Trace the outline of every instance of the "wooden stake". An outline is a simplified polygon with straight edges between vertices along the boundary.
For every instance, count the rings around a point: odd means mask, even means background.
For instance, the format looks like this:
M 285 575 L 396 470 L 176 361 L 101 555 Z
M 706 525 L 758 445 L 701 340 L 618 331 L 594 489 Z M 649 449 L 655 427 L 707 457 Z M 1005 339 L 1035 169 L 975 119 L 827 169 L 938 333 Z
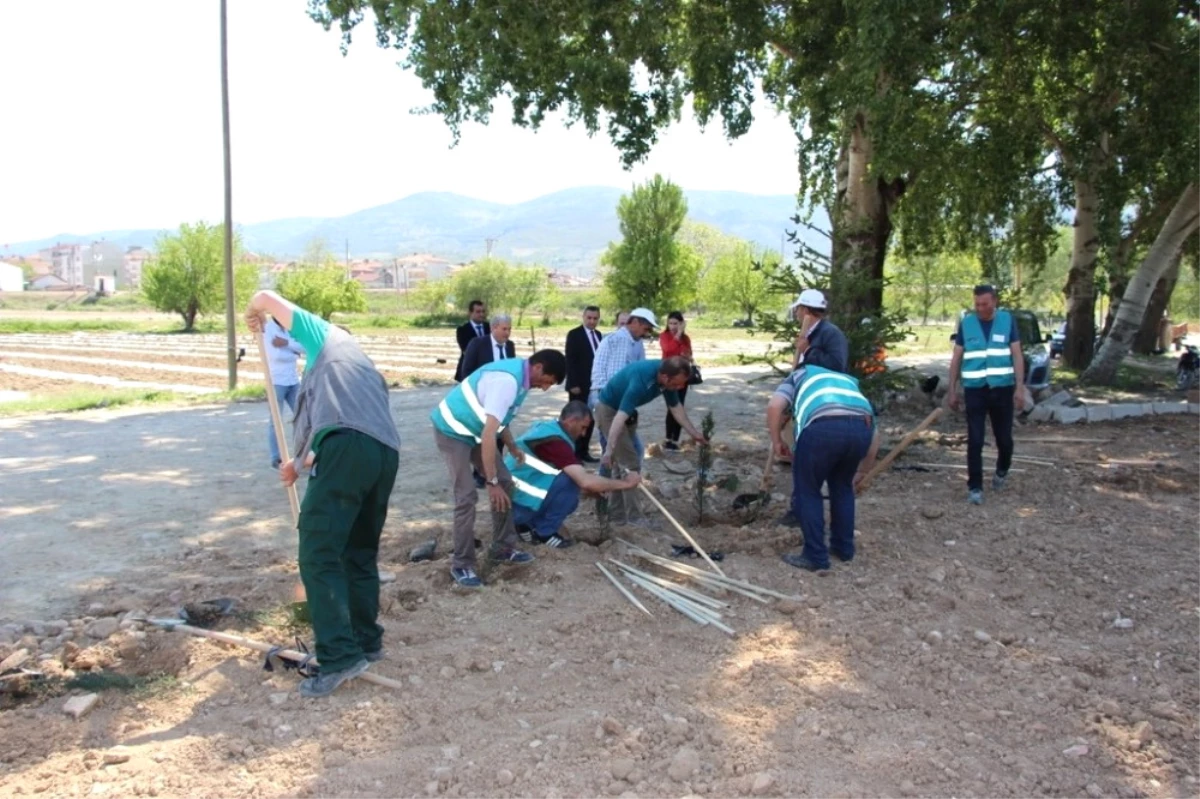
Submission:
M 919 434 L 939 420 L 944 411 L 940 407 L 935 409 L 916 427 L 912 430 L 895 446 L 889 452 L 883 459 L 879 461 L 863 479 L 856 488 L 856 493 L 860 494 L 867 490 L 875 478 L 890 466 L 893 461 L 916 439 Z
M 247 648 L 268 654 L 275 649 L 273 646 L 237 635 L 199 628 L 184 624 L 172 624 L 170 620 L 158 621 L 149 618 L 146 621 L 169 630 L 184 632 L 194 636 L 207 638 Z M 367 671 L 357 678 L 368 682 L 398 690 L 406 690 L 410 687 L 401 682 Z M 304 661 L 310 655 L 294 650 L 282 649 L 273 653 L 282 658 L 297 662 Z M 316 664 L 316 659 L 312 658 L 309 662 Z
M 738 580 L 722 575 L 718 576 L 708 572 L 655 555 L 629 542 L 618 539 L 623 543 L 630 547 L 632 552 L 639 557 L 704 581 L 710 581 L 719 587 L 739 593 L 755 592 L 757 594 L 788 600 L 797 600 L 798 597 L 785 595 L 775 591 L 744 581 Z M 766 603 L 762 596 L 750 596 L 758 601 Z M 746 589 L 738 592 L 737 588 Z
M 652 502 L 667 518 L 718 575 L 724 576 L 723 571 L 712 560 L 708 554 L 690 534 L 678 522 L 647 488 L 644 484 L 639 483 L 638 486 L 642 491 Z
M 270 409 L 274 430 L 282 461 L 287 462 L 291 460 L 285 434 L 285 430 L 278 401 L 270 374 L 265 341 L 265 332 L 260 332 L 256 337 L 261 362 L 265 378 L 265 391 Z M 300 506 L 296 488 L 294 483 L 286 487 L 293 518 L 294 525 L 298 525 Z
M 969 466 L 958 464 L 927 463 L 916 463 L 912 465 L 927 468 L 932 468 L 963 470 L 967 470 Z M 1019 468 L 1011 468 L 1008 473 L 1023 473 L 1028 470 Z
M 626 598 L 639 609 L 647 615 L 652 617 L 653 615 L 632 593 L 621 584 L 615 576 L 600 563 L 595 564 Z
M 626 572 L 638 575 L 659 585 L 682 595 L 691 600 L 712 608 L 728 608 L 729 604 L 665 579 L 637 569 L 613 558 L 608 560 Z

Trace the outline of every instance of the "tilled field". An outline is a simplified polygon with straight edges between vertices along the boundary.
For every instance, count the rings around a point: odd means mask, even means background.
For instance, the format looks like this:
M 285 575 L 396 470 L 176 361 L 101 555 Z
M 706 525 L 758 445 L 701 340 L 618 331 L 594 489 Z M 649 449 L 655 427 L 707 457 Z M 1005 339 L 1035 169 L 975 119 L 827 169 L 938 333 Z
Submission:
M 0 334 L 0 390 L 29 391 L 20 387 L 31 379 L 40 381 L 38 391 L 68 390 L 95 383 L 88 376 L 105 378 L 117 387 L 154 385 L 183 392 L 205 393 L 223 389 L 227 385 L 225 341 L 221 335 L 179 335 L 83 332 L 70 334 Z M 392 382 L 450 380 L 458 355 L 452 332 L 414 335 L 362 336 L 359 341 L 383 374 Z M 246 351 L 239 364 L 239 378 L 250 384 L 263 381 L 263 372 L 255 342 L 248 336 L 241 336 L 238 346 Z M 697 358 L 723 356 L 762 348 L 762 342 L 732 341 L 709 341 L 697 347 Z M 531 350 L 529 341 L 518 338 L 518 352 L 528 354 Z M 540 348 L 553 344 L 548 340 L 539 340 Z M 649 345 L 650 357 L 654 357 L 655 345 Z
M 755 490 L 763 467 L 762 408 L 769 386 L 718 373 L 688 395 L 693 419 L 711 410 L 718 422 L 714 477 L 737 477 L 740 488 L 713 491 L 708 523 L 695 525 L 692 452 L 650 457 L 646 468 L 654 491 L 709 549 L 725 551 L 725 572 L 798 598 L 764 605 L 731 595 L 733 638 L 690 622 L 647 597 L 653 619 L 631 608 L 592 564 L 619 551 L 618 543 L 546 551 L 530 567 L 494 572 L 481 592 L 461 595 L 449 583 L 447 560 L 408 565 L 408 549 L 438 532 L 447 548 L 451 498 L 426 419 L 444 388 L 392 392 L 404 448 L 380 560 L 397 578 L 383 589 L 387 658 L 372 669 L 407 683 L 403 693 L 354 682 L 324 701 L 301 700 L 292 674 L 264 673 L 254 654 L 121 621 L 130 610 L 167 616 L 187 601 L 234 596 L 241 612 L 221 626 L 258 639 L 290 644 L 294 633 L 283 611 L 295 586 L 294 537 L 264 455 L 265 408 L 262 404 L 179 411 L 89 412 L 65 419 L 1 421 L 0 620 L 15 621 L 0 657 L 22 646 L 43 654 L 46 671 L 170 674 L 175 686 L 146 694 L 105 691 L 97 708 L 78 722 L 62 714 L 64 696 L 11 702 L 0 712 L 0 795 L 438 796 L 1197 796 L 1199 771 L 1197 615 L 1200 611 L 1200 438 L 1194 417 L 1155 417 L 1071 428 L 1029 425 L 1018 430 L 1019 469 L 981 508 L 966 505 L 963 471 L 917 464 L 963 465 L 962 419 L 950 414 L 858 502 L 859 555 L 818 577 L 781 563 L 798 536 L 770 522 L 783 509 L 789 474 L 776 474 L 771 513 L 751 520 L 729 509 L 734 491 Z M 653 514 L 654 528 L 616 531 L 653 551 L 666 554 L 679 535 Z M 562 392 L 531 395 L 518 427 L 561 408 Z M 892 442 L 924 414 L 916 408 L 883 417 Z M 596 520 L 588 506 L 569 522 L 572 536 L 594 537 Z M 664 422 L 660 403 L 643 414 L 642 431 L 652 441 Z M 90 501 L 73 501 L 62 485 L 92 485 Z M 488 515 L 481 509 L 477 533 L 486 538 Z

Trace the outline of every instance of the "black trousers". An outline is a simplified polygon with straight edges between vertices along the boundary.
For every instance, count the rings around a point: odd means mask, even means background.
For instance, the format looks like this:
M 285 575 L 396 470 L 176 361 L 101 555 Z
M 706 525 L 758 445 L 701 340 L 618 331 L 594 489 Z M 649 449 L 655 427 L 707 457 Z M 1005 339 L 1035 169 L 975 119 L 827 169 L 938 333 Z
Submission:
M 590 445 L 595 425 L 593 420 L 582 435 L 575 441 L 575 449 L 576 457 L 582 459 L 589 455 Z M 583 399 L 580 400 L 586 404 L 590 391 L 590 386 L 580 386 L 581 393 L 577 395 Z M 569 401 L 576 401 L 576 395 L 569 395 Z
M 677 443 L 681 437 L 682 428 L 678 421 L 673 417 L 668 407 L 666 419 L 666 440 Z M 684 403 L 688 389 L 686 386 L 678 392 L 681 407 Z
M 968 431 L 968 489 L 980 491 L 983 487 L 983 472 L 982 453 L 986 430 L 986 422 L 990 420 L 998 451 L 996 474 L 1006 475 L 1011 465 L 1014 448 L 1013 435 L 1015 386 L 968 388 L 964 389 Z

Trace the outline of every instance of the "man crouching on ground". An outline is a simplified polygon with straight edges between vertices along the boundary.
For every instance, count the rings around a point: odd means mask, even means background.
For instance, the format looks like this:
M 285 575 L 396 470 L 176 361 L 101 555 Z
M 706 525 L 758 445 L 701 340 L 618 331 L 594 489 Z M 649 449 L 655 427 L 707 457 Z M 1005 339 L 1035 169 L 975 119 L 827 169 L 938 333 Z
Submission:
M 390 410 L 387 383 L 350 334 L 267 290 L 255 293 L 244 316 L 253 334 L 259 335 L 269 314 L 306 350 L 306 365 L 295 408 L 295 459 L 280 465 L 281 481 L 291 486 L 305 466 L 311 469 L 299 516 L 299 567 L 314 631 L 320 673 L 301 682 L 300 694 L 310 697 L 326 696 L 344 682 L 362 674 L 372 661 L 381 660 L 383 628 L 377 622 L 379 603 L 378 548 L 397 471 L 400 438 Z
M 575 542 L 559 533 L 567 517 L 577 510 L 582 492 L 595 495 L 610 491 L 628 490 L 636 487 L 641 481 L 640 473 L 632 470 L 624 479 L 613 479 L 589 473 L 582 464 L 575 449 L 575 443 L 591 426 L 593 419 L 591 411 L 584 402 L 577 400 L 568 403 L 562 410 L 558 421 L 546 420 L 536 423 L 515 442 L 525 454 L 524 462 L 519 464 L 511 455 L 506 456 L 505 464 L 511 474 L 515 487 L 513 498 L 516 530 L 522 540 L 555 548 L 571 547 Z

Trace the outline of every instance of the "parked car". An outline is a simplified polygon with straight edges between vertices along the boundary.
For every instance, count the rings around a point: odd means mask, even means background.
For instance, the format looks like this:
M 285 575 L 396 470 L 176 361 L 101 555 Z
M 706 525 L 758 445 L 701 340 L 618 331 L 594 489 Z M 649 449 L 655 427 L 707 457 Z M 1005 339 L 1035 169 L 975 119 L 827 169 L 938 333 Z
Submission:
M 1049 344 L 1049 354 L 1051 358 L 1062 357 L 1066 336 L 1067 324 L 1065 321 L 1058 325 L 1051 337 Z
M 1053 344 L 1054 335 L 1049 335 L 1043 338 L 1037 317 L 1032 311 L 1015 309 L 1012 313 L 1020 335 L 1025 364 L 1025 386 L 1035 392 L 1050 385 L 1051 378 L 1050 351 L 1047 347 L 1047 343 Z

